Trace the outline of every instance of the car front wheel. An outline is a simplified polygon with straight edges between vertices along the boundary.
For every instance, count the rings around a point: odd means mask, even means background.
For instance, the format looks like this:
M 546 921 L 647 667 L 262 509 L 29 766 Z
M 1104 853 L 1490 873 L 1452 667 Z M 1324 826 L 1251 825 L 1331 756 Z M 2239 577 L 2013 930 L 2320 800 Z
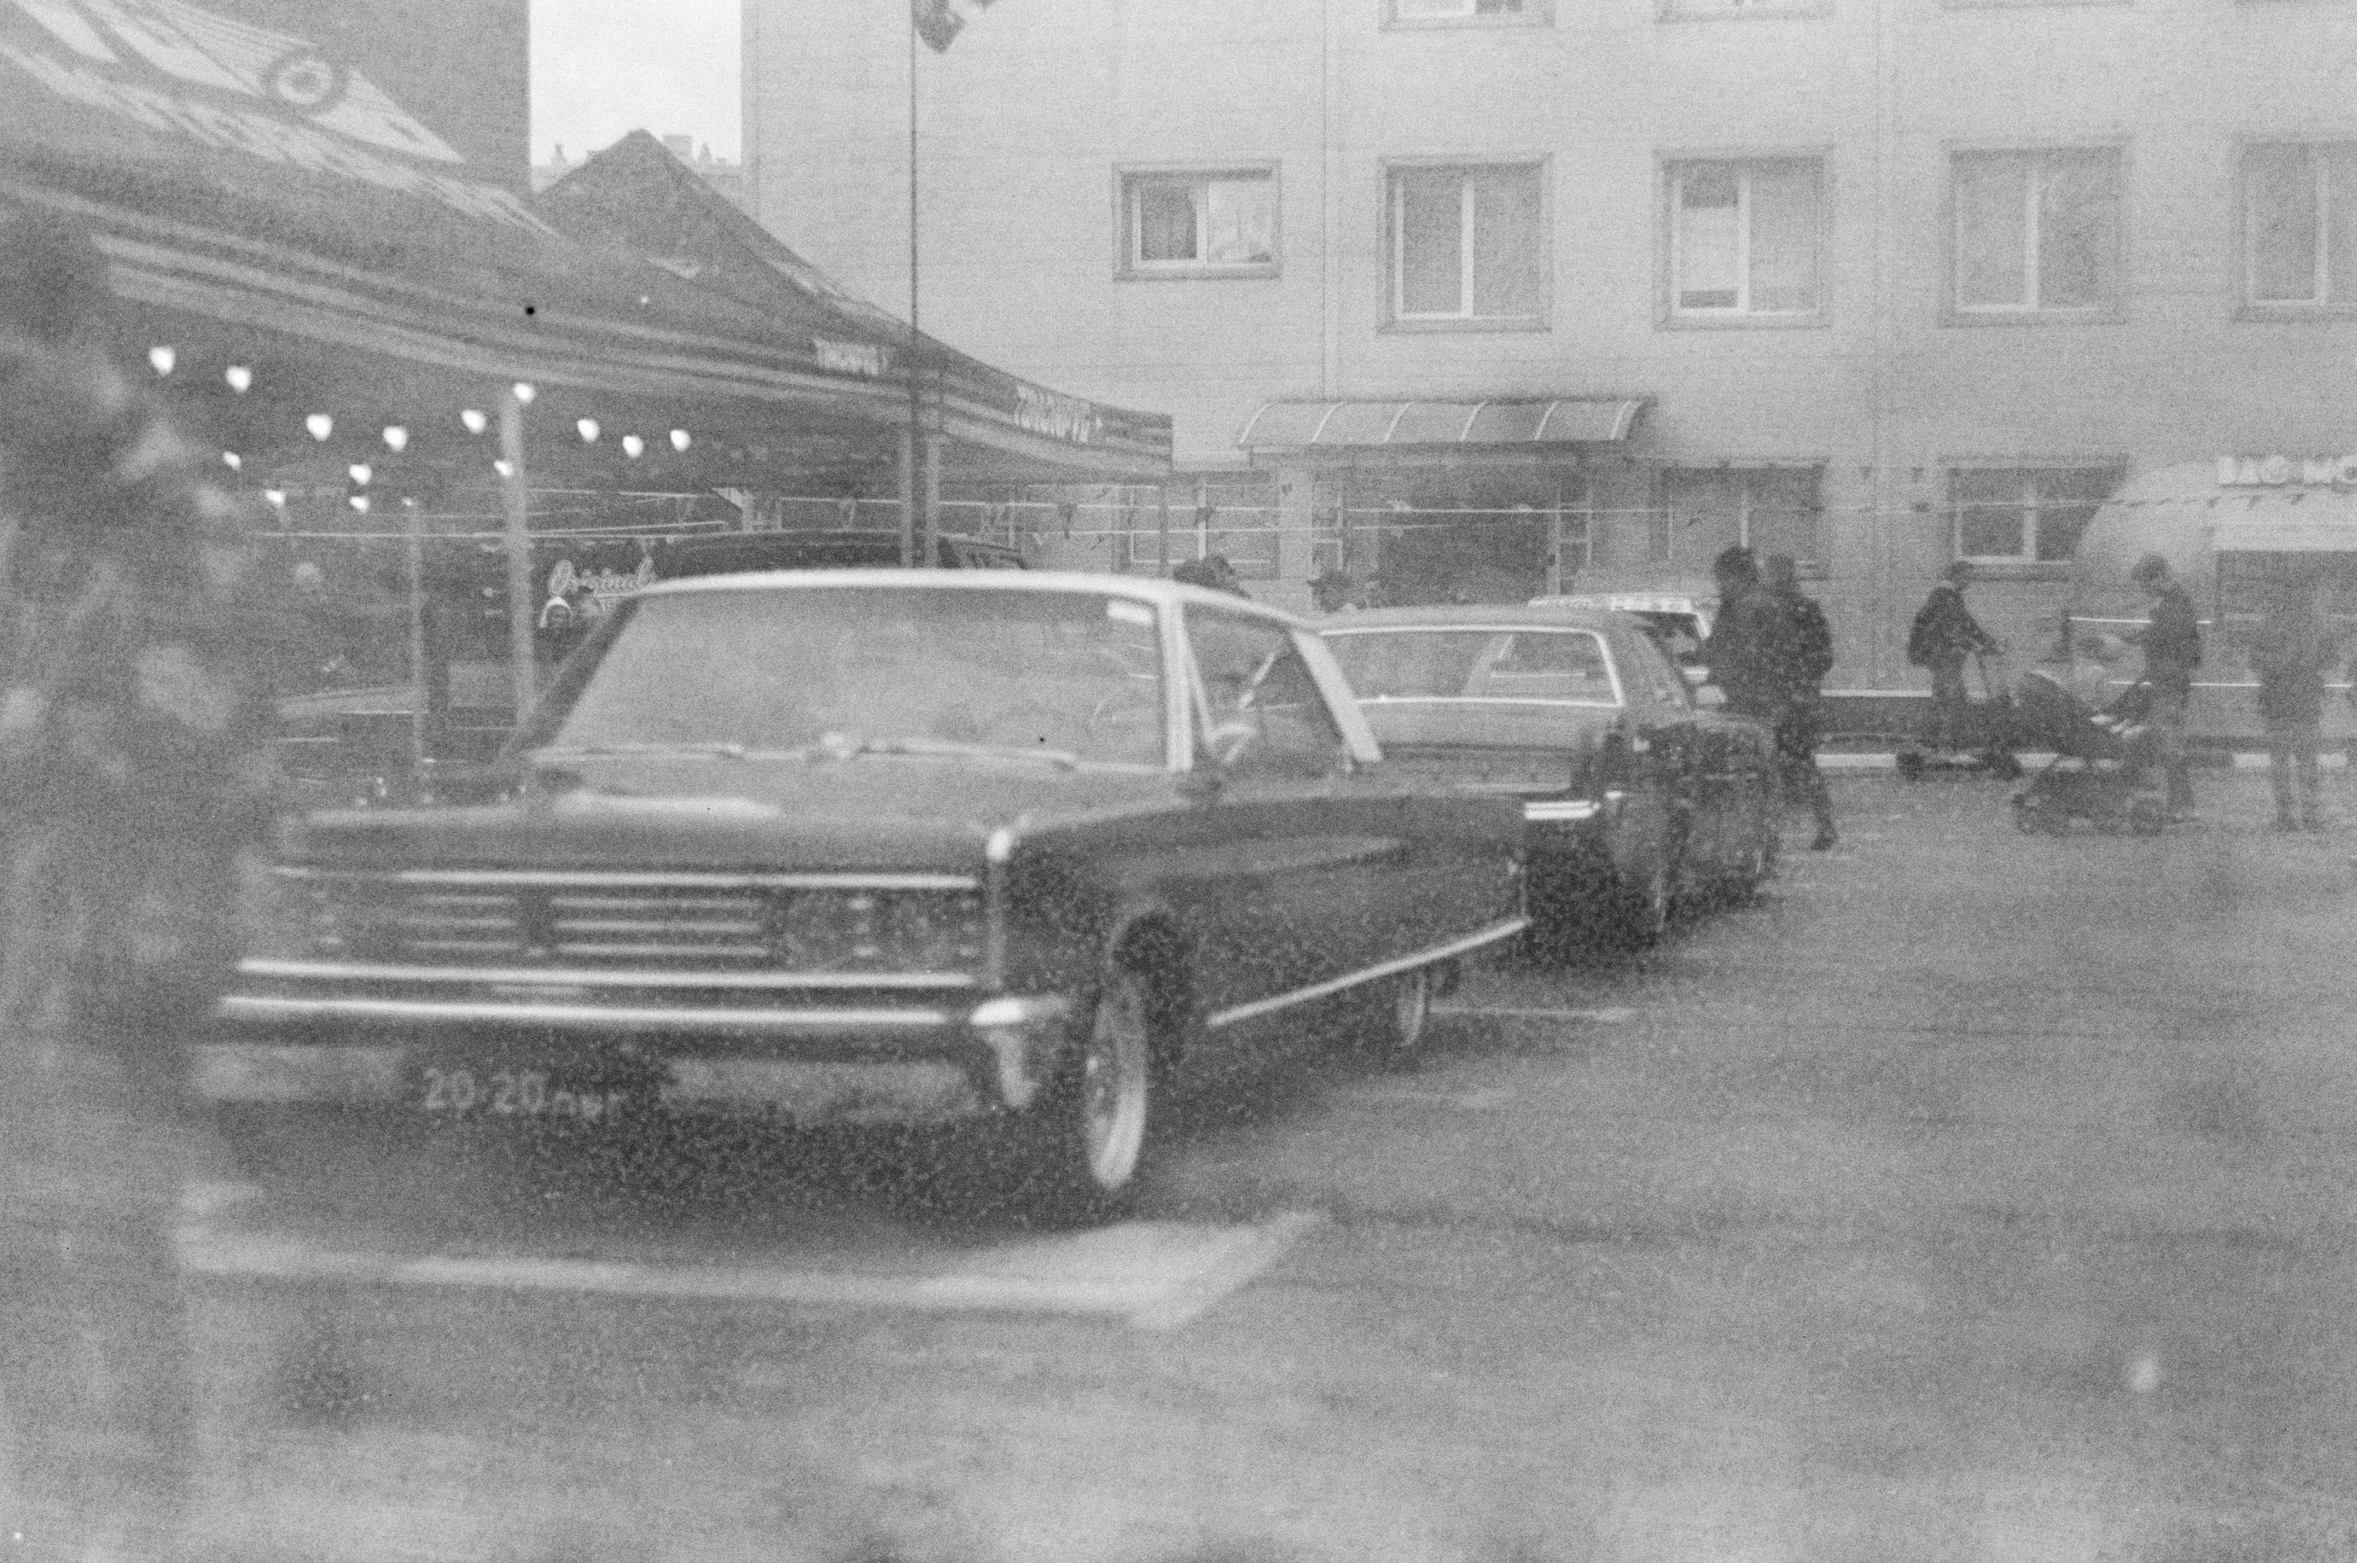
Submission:
M 1155 997 L 1146 975 L 1119 964 L 1109 971 L 1100 988 L 1086 1037 L 1039 1109 L 1033 1124 L 1027 1202 L 1038 1217 L 1061 1222 L 1099 1221 L 1118 1215 L 1134 1196 L 1150 1152 L 1158 1103 L 1155 1077 Z

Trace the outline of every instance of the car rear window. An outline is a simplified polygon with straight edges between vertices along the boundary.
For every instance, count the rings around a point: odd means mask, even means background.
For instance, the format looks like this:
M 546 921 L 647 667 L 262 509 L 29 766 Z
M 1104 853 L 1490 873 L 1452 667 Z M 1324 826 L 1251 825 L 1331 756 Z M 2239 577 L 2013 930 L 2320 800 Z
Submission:
M 1416 700 L 1491 701 L 1618 706 L 1622 695 L 1602 636 L 1591 630 L 1518 627 L 1476 628 L 1435 627 L 1330 634 L 1327 640 L 1361 702 Z

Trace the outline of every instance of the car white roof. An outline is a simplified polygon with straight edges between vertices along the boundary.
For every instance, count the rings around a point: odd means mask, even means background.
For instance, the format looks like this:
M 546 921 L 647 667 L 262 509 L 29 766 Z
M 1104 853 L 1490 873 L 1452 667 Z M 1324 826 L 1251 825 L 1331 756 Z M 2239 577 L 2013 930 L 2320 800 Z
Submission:
M 1248 613 L 1299 628 L 1313 628 L 1305 620 L 1277 608 L 1229 593 L 1159 578 L 1077 572 L 876 568 L 741 572 L 655 582 L 633 594 L 642 597 L 724 592 L 837 589 L 896 589 L 977 592 L 1051 592 L 1119 597 L 1162 606 L 1190 606 Z

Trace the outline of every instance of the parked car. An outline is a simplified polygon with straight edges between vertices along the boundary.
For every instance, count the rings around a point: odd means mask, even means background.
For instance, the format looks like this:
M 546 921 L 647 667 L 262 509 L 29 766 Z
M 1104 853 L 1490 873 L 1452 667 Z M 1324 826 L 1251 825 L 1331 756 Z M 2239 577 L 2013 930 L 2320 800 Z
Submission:
M 1020 1192 L 1044 1210 L 1098 1215 L 1120 1208 L 1152 1155 L 1171 1083 L 1232 1049 L 1266 1046 L 1303 1005 L 1351 1004 L 1391 1060 L 1416 1056 L 1435 987 L 1461 959 L 1523 929 L 1519 811 L 1508 802 L 1404 785 L 1386 764 L 1325 645 L 1298 620 L 1237 598 L 1165 582 L 1027 572 L 877 570 L 736 575 L 653 585 L 621 602 L 566 668 L 478 797 L 322 812 L 295 826 L 256 888 L 255 929 L 214 1034 L 196 1044 L 191 1086 L 235 1141 L 261 1145 L 297 1117 L 340 1114 L 602 1134 L 641 1119 L 748 1118 L 790 1126 L 993 1118 L 1015 1132 Z
M 837 529 L 728 533 L 681 539 L 654 550 L 654 575 L 663 580 L 694 575 L 789 569 L 889 568 L 900 565 L 900 540 L 895 531 Z M 941 568 L 1024 569 L 1030 567 L 1018 548 L 968 535 L 938 535 L 936 564 Z
M 1692 685 L 1707 683 L 1708 668 L 1703 655 L 1719 605 L 1715 586 L 1705 583 L 1662 583 L 1649 587 L 1617 587 L 1603 581 L 1583 582 L 1579 591 L 1531 599 L 1531 606 L 1579 608 L 1627 613 L 1638 621 Z
M 1665 931 L 1674 905 L 1707 895 L 1747 897 L 1771 871 L 1777 850 L 1777 796 L 1771 737 L 1762 726 L 1715 709 L 1717 691 L 1694 691 L 1633 616 L 1561 607 L 1428 607 L 1370 611 L 1327 622 L 1322 628 L 1392 766 L 1464 790 L 1516 798 L 1528 823 L 1531 912 L 1543 941 L 1649 942 Z

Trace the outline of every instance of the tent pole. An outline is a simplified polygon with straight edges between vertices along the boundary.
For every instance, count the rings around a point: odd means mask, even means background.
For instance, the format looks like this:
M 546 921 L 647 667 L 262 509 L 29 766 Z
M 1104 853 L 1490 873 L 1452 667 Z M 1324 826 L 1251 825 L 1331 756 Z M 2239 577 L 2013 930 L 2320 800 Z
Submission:
M 922 467 L 920 553 L 922 566 L 930 569 L 940 563 L 939 526 L 941 436 L 937 432 L 922 439 Z
M 918 470 L 916 446 L 919 437 L 915 421 L 915 410 L 912 405 L 910 420 L 902 429 L 898 453 L 898 479 L 900 500 L 899 537 L 901 567 L 911 568 L 917 561 L 917 530 L 916 525 Z
M 503 398 L 501 412 L 501 447 L 508 469 L 504 485 L 506 562 L 513 702 L 517 727 L 522 726 L 535 699 L 537 682 L 534 633 L 537 604 L 533 601 L 532 566 L 529 535 L 527 474 L 524 463 L 524 403 L 512 388 Z
M 427 665 L 427 632 L 422 508 L 414 498 L 405 498 L 402 505 L 406 522 L 406 546 L 409 658 L 413 681 L 412 760 L 421 768 L 429 753 L 428 730 L 433 718 L 432 684 Z

